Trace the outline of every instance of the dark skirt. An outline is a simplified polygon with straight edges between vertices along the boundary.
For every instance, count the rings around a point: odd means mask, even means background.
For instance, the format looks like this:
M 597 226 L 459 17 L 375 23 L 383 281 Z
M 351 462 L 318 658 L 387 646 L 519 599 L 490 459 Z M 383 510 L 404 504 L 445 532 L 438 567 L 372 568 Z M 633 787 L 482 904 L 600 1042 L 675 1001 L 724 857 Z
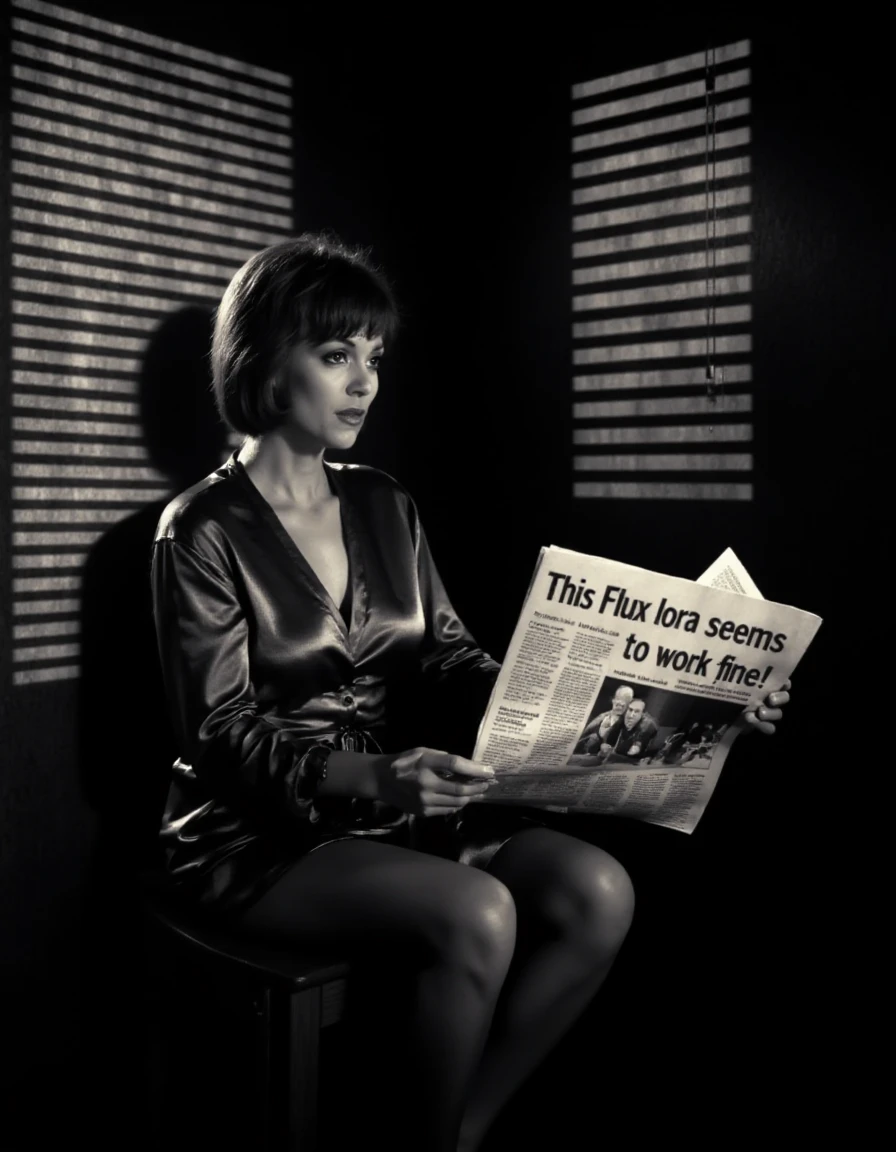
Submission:
M 432 817 L 414 822 L 410 846 L 418 850 L 484 870 L 488 869 L 494 857 L 513 835 L 530 828 L 541 827 L 557 827 L 557 813 L 519 806 L 480 805 L 472 805 L 451 817 Z M 564 817 L 559 815 L 561 828 Z

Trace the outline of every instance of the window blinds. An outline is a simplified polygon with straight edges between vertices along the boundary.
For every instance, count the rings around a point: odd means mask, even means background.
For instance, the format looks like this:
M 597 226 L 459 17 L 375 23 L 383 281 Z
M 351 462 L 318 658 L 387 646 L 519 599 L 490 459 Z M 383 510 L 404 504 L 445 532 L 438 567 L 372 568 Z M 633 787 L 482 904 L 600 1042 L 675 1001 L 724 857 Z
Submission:
M 572 90 L 573 426 L 575 498 L 752 500 L 751 235 L 749 42 L 744 41 L 576 85 Z
M 90 546 L 114 523 L 166 492 L 164 479 L 150 465 L 139 420 L 137 383 L 146 342 L 165 317 L 188 304 L 216 305 L 233 272 L 255 251 L 293 232 L 292 82 L 287 76 L 37 0 L 13 0 L 11 52 L 11 386 L 13 675 L 16 685 L 78 676 L 80 572 Z

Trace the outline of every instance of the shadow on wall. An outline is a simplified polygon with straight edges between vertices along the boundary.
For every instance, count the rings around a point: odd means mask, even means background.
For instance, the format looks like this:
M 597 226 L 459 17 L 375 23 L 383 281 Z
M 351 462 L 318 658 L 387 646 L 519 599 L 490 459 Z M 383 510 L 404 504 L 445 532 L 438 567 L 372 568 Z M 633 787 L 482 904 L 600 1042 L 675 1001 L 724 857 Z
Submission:
M 140 378 L 140 413 L 150 463 L 170 484 L 170 495 L 147 504 L 103 534 L 90 552 L 84 569 L 82 603 L 82 668 L 80 710 L 80 764 L 86 797 L 99 818 L 98 861 L 101 874 L 122 878 L 151 860 L 168 781 L 168 768 L 176 756 L 160 678 L 150 596 L 150 552 L 155 529 L 168 500 L 219 466 L 227 452 L 227 430 L 218 417 L 210 387 L 208 356 L 212 327 L 212 310 L 192 305 L 166 318 L 154 334 L 146 352 Z
M 79 705 L 81 779 L 86 798 L 98 819 L 91 869 L 85 954 L 85 992 L 93 1059 L 100 1061 L 103 1080 L 120 1078 L 123 1092 L 139 1084 L 138 1066 L 127 1059 L 126 1052 L 138 1061 L 132 965 L 138 962 L 139 926 L 138 871 L 154 861 L 170 766 L 177 755 L 163 691 L 152 614 L 150 579 L 151 545 L 159 518 L 169 499 L 216 469 L 227 455 L 227 430 L 218 417 L 211 392 L 208 356 L 212 326 L 212 310 L 191 305 L 164 319 L 147 348 L 140 378 L 140 411 L 150 464 L 166 478 L 171 495 L 152 501 L 111 528 L 91 549 L 83 574 L 82 625 L 82 670 Z M 110 1005 L 105 1021 L 97 1019 L 96 1005 Z

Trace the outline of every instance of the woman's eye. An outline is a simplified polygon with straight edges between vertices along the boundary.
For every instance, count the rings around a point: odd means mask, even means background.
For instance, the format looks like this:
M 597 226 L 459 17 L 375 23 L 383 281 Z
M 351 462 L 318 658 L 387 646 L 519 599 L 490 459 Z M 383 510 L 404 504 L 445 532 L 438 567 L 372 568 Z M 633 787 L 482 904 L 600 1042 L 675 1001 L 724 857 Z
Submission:
M 382 356 L 376 356 L 371 358 L 369 362 L 370 367 L 375 371 L 379 371 L 380 365 L 382 360 Z
M 347 360 L 346 353 L 342 350 L 337 350 L 325 354 L 323 358 L 325 363 L 332 364 L 344 364 Z

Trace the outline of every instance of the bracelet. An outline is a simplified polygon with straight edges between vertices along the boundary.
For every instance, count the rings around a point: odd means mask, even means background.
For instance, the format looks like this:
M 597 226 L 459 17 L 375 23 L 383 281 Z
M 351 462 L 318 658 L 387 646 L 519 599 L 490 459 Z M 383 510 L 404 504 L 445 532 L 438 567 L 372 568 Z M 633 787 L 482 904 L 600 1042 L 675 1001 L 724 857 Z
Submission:
M 327 777 L 327 766 L 330 754 L 334 751 L 332 745 L 318 744 L 310 748 L 302 757 L 299 763 L 298 778 L 298 796 L 303 799 L 312 799 L 316 794 Z

